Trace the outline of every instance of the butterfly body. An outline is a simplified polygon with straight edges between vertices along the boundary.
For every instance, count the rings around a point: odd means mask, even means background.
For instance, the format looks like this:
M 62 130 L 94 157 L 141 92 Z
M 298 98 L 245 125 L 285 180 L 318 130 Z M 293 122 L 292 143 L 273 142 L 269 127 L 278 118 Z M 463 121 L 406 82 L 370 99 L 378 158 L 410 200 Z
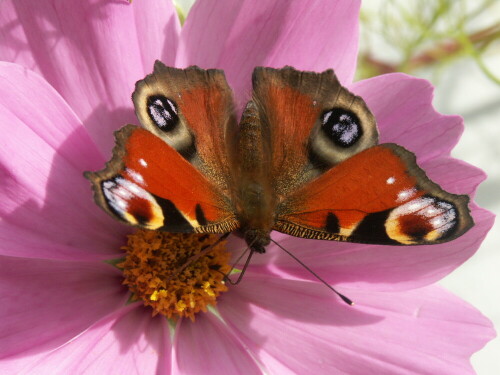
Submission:
M 117 132 L 113 157 L 102 171 L 84 174 L 92 182 L 96 202 L 112 216 L 129 224 L 149 229 L 177 232 L 218 233 L 236 232 L 244 238 L 253 251 L 263 253 L 269 242 L 272 229 L 306 238 L 392 245 L 414 245 L 439 243 L 452 240 L 466 232 L 473 224 L 468 208 L 468 197 L 447 193 L 429 179 L 418 166 L 412 153 L 395 144 L 379 144 L 375 118 L 361 98 L 351 93 L 340 84 L 331 69 L 322 73 L 302 72 L 289 67 L 280 69 L 256 68 L 253 75 L 253 94 L 237 124 L 231 91 L 222 72 L 191 67 L 184 69 L 169 68 L 157 61 L 153 73 L 137 83 L 133 98 L 137 116 L 145 129 L 128 125 Z

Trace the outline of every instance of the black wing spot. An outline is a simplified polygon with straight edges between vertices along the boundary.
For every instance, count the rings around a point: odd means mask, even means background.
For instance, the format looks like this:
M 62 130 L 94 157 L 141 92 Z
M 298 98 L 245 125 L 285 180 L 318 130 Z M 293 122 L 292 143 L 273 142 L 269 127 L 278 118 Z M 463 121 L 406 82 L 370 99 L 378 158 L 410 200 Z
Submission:
M 201 204 L 197 204 L 195 208 L 195 211 L 196 219 L 200 225 L 207 225 L 208 223 L 208 221 L 207 221 L 202 208 L 200 205 Z
M 400 244 L 399 242 L 394 240 L 389 237 L 386 231 L 385 224 L 391 210 L 387 210 L 379 212 L 368 214 L 357 227 L 351 235 L 350 237 L 356 242 L 367 243 L 391 245 Z
M 164 226 L 160 229 L 165 231 L 185 233 L 193 232 L 193 228 L 192 226 L 177 208 L 170 200 L 155 196 L 157 202 L 162 209 L 164 218 Z
M 363 130 L 358 117 L 354 112 L 341 108 L 334 108 L 322 114 L 321 122 L 322 120 L 322 129 L 329 139 L 337 145 L 344 148 L 352 146 L 360 139 L 363 134 Z
M 152 95 L 147 98 L 147 107 L 149 116 L 155 125 L 161 130 L 167 132 L 174 130 L 179 123 L 179 119 L 177 107 L 174 101 L 171 100 L 162 95 Z
M 327 216 L 325 228 L 325 230 L 329 232 L 330 233 L 336 233 L 336 234 L 340 233 L 340 228 L 339 221 L 337 217 L 337 216 L 330 212 L 329 212 Z
M 434 229 L 432 225 L 427 218 L 414 214 L 409 215 L 403 215 L 399 217 L 399 224 L 401 227 L 401 232 L 409 238 L 414 241 L 420 242 L 426 238 L 424 237 Z

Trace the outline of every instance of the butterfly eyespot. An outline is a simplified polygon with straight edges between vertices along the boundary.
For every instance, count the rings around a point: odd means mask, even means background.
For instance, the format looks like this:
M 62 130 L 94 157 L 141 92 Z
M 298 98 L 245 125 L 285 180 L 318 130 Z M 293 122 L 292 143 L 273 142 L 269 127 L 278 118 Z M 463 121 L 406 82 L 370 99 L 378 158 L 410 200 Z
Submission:
M 458 215 L 456 207 L 451 203 L 432 197 L 421 197 L 412 200 L 394 209 L 389 215 L 385 225 L 389 237 L 403 244 L 428 243 L 445 239 L 453 234 L 458 224 Z
M 154 197 L 146 190 L 141 186 L 135 182 L 120 176 L 115 177 L 101 182 L 101 187 L 105 203 L 110 211 L 125 221 L 133 225 L 140 225 L 149 229 L 156 229 L 163 226 L 164 218 L 162 209 Z
M 147 105 L 148 113 L 150 117 L 153 122 L 159 129 L 163 131 L 168 132 L 176 128 L 179 121 L 178 111 L 175 102 L 161 95 L 154 95 L 147 98 Z
M 329 139 L 339 146 L 345 148 L 352 146 L 360 139 L 363 133 L 359 118 L 351 111 L 341 108 L 334 108 L 322 114 L 322 129 Z

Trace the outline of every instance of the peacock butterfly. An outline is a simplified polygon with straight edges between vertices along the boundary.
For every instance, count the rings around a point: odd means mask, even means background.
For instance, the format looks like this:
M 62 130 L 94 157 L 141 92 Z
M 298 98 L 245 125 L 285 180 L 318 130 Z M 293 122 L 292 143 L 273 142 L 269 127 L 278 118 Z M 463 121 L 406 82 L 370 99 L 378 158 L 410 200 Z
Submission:
M 253 94 L 237 124 L 232 93 L 221 70 L 204 70 L 194 66 L 184 69 L 170 68 L 157 60 L 153 72 L 137 83 L 133 96 L 136 114 L 144 128 L 128 125 L 116 132 L 116 143 L 112 158 L 101 171 L 84 173 L 93 185 L 95 202 L 112 216 L 129 224 L 147 229 L 190 233 L 227 233 L 235 231 L 243 237 L 253 252 L 264 252 L 272 230 L 304 238 L 390 245 L 412 245 L 435 244 L 453 240 L 471 228 L 473 221 L 469 211 L 467 196 L 450 194 L 431 181 L 417 165 L 414 154 L 395 144 L 378 144 L 378 133 L 375 119 L 362 98 L 351 93 L 341 85 L 331 69 L 320 73 L 299 71 L 291 67 L 277 69 L 258 67 L 253 71 Z

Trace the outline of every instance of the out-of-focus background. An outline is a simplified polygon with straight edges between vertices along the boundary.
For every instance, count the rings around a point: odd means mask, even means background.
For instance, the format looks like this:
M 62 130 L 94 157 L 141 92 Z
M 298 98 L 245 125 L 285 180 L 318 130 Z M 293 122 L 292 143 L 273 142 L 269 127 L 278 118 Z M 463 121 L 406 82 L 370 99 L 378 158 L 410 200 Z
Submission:
M 362 4 L 359 64 L 356 80 L 390 72 L 399 71 L 430 80 L 436 88 L 434 103 L 437 110 L 444 114 L 458 114 L 464 118 L 465 132 L 451 155 L 485 170 L 489 177 L 478 189 L 476 203 L 500 215 L 500 0 L 366 0 Z M 472 304 L 493 321 L 495 327 L 500 328 L 500 218 L 483 243 L 477 254 L 441 282 L 445 287 Z M 472 363 L 478 375 L 500 375 L 500 338 L 496 338 L 472 357 Z M 173 0 L 178 8 L 181 18 L 185 17 L 195 0 Z
M 451 155 L 487 171 L 488 179 L 481 184 L 477 192 L 476 201 L 479 205 L 499 215 L 500 211 L 500 0 L 370 0 L 363 3 L 362 8 L 360 48 L 358 79 L 393 71 L 403 71 L 412 75 L 430 80 L 435 87 L 434 107 L 442 114 L 459 114 L 464 118 L 465 132 Z M 440 282 L 447 288 L 473 305 L 493 321 L 496 328 L 500 331 L 500 219 L 498 219 L 476 255 Z M 500 375 L 500 338 L 496 338 L 472 357 L 472 363 L 478 375 Z

